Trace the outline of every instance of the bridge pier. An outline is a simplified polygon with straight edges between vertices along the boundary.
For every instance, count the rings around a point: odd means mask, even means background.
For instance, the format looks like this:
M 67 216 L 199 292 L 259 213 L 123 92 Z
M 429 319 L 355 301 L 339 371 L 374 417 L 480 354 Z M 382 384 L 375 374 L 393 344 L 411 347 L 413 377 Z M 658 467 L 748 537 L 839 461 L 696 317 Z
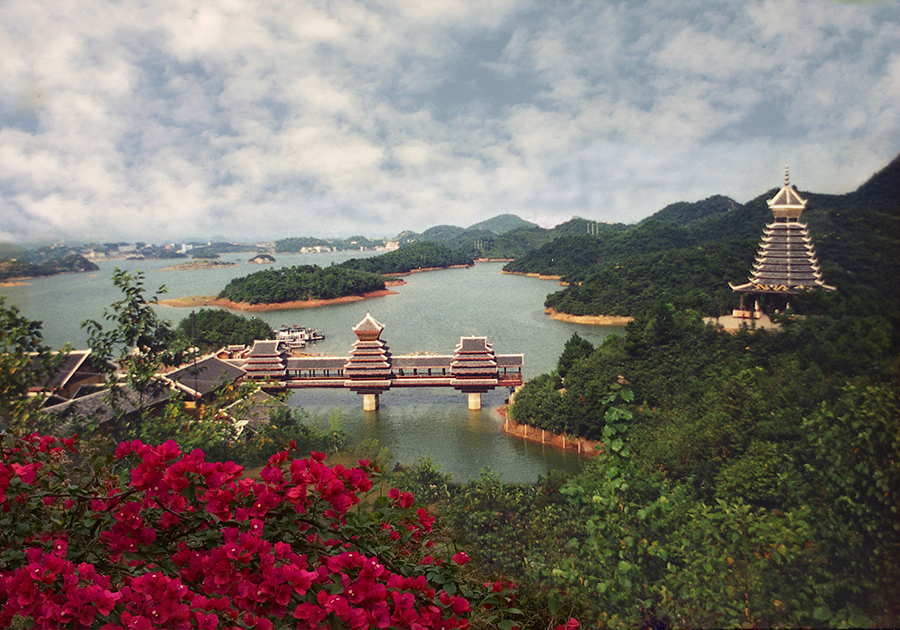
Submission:
M 375 393 L 368 393 L 363 395 L 363 410 L 368 412 L 369 411 L 375 411 L 379 409 L 379 394 Z
M 481 401 L 481 393 L 468 393 L 468 409 L 474 411 L 480 410 L 482 408 Z

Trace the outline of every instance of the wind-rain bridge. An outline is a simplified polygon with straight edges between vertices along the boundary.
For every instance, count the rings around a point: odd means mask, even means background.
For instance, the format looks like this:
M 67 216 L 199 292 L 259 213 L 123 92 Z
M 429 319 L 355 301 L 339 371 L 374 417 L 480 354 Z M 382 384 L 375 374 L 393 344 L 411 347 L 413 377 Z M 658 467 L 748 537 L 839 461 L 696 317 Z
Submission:
M 288 388 L 342 388 L 362 394 L 364 411 L 373 411 L 379 408 L 379 396 L 390 389 L 398 387 L 450 387 L 467 394 L 469 410 L 481 409 L 481 395 L 498 387 L 514 387 L 522 385 L 523 354 L 497 355 L 485 337 L 462 337 L 453 354 L 443 355 L 419 354 L 393 356 L 381 336 L 384 326 L 368 315 L 352 329 L 357 337 L 348 356 L 290 356 L 284 344 L 276 340 L 257 341 L 243 357 L 242 367 L 250 378 L 272 380 Z

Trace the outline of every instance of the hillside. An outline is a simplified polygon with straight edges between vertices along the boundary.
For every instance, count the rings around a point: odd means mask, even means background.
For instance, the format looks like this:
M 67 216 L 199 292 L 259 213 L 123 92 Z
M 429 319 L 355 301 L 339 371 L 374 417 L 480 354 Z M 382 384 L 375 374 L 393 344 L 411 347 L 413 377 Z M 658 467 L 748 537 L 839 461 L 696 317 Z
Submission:
M 39 263 L 26 262 L 9 260 L 0 262 L 0 281 L 15 278 L 44 277 L 64 273 L 91 271 L 97 271 L 100 267 L 78 254 L 73 254 Z
M 632 315 L 662 301 L 697 309 L 710 316 L 726 313 L 730 308 L 728 281 L 739 282 L 748 276 L 762 231 L 772 217 L 765 201 L 776 193 L 774 188 L 741 205 L 725 197 L 713 197 L 695 204 L 674 204 L 634 226 L 626 226 L 617 231 L 601 230 L 598 235 L 561 236 L 504 267 L 507 271 L 561 275 L 576 285 L 548 297 L 547 306 L 570 314 Z M 900 160 L 895 160 L 855 191 L 842 195 L 824 195 L 801 190 L 809 205 L 801 218 L 809 227 L 825 280 L 846 294 L 876 296 L 893 304 L 900 302 L 898 279 L 900 260 L 900 220 L 895 201 L 900 193 Z
M 354 258 L 337 265 L 337 268 L 357 270 L 375 274 L 402 274 L 421 269 L 447 268 L 453 266 L 466 266 L 474 264 L 472 258 L 460 251 L 451 249 L 440 243 L 426 242 L 418 242 L 403 246 L 397 250 L 367 258 Z
M 491 232 L 498 235 L 504 234 L 522 228 L 538 227 L 537 225 L 523 219 L 513 214 L 502 214 L 476 224 L 469 226 L 468 230 L 482 230 Z

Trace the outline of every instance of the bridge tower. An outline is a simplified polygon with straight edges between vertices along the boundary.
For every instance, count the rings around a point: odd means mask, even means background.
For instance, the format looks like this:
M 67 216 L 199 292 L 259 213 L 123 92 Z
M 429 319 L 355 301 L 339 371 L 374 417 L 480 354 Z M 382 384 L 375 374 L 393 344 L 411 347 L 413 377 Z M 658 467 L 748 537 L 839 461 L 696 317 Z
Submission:
M 352 347 L 350 356 L 344 365 L 345 387 L 363 395 L 363 407 L 365 411 L 376 411 L 379 406 L 379 395 L 390 388 L 392 375 L 391 354 L 386 343 L 379 338 L 384 327 L 368 313 L 366 317 L 352 329 L 358 338 Z
M 491 345 L 487 343 L 486 337 L 461 337 L 460 342 L 456 347 L 451 365 L 452 386 L 457 390 L 468 394 L 468 406 L 470 410 L 481 410 L 481 394 L 492 390 L 497 386 L 499 373 L 497 360 Z

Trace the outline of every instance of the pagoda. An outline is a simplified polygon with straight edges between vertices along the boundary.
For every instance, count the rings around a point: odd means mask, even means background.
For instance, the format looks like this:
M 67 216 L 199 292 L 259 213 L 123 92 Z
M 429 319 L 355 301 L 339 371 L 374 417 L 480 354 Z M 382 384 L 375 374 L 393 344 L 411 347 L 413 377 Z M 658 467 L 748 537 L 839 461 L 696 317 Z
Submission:
M 458 390 L 469 395 L 469 410 L 477 410 L 481 408 L 481 394 L 492 390 L 497 386 L 499 370 L 496 356 L 491 345 L 487 341 L 486 337 L 462 337 L 455 350 L 451 365 L 452 385 Z
M 358 339 L 353 345 L 349 357 L 343 367 L 343 373 L 346 378 L 345 387 L 363 395 L 364 411 L 374 411 L 378 409 L 380 394 L 390 389 L 392 376 L 391 354 L 386 343 L 379 338 L 385 327 L 367 313 L 366 317 L 352 329 Z
M 735 317 L 754 318 L 761 316 L 763 306 L 774 309 L 789 307 L 790 296 L 814 290 L 835 290 L 823 282 L 812 241 L 805 223 L 800 222 L 800 216 L 808 203 L 789 182 L 789 172 L 786 167 L 784 185 L 767 203 L 773 215 L 773 222 L 766 225 L 749 282 L 740 285 L 728 284 L 741 298 L 741 309 L 732 311 Z M 753 311 L 748 310 L 745 301 L 747 296 L 755 297 Z

